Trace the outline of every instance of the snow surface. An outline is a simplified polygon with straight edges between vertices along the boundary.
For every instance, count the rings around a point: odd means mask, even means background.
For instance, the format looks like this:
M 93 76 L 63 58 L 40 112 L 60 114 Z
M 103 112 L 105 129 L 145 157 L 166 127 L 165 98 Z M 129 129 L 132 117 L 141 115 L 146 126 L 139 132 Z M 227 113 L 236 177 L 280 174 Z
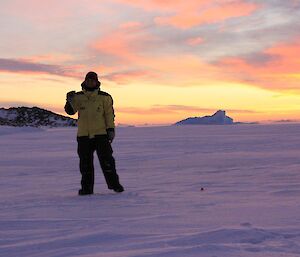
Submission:
M 300 124 L 281 125 L 205 126 L 185 126 L 138 128 L 116 128 L 117 136 L 113 144 L 118 172 L 126 191 L 120 194 L 113 193 L 107 189 L 96 158 L 96 175 L 95 196 L 77 196 L 80 178 L 76 153 L 76 128 L 62 128 L 42 130 L 26 133 L 21 130 L 17 133 L 11 134 L 3 133 L 8 127 L 0 127 L 0 256 L 61 257 L 65 256 L 100 257 L 183 257 L 187 256 L 204 257 L 238 257 L 257 256 L 261 257 L 300 256 Z
M 41 132 L 42 130 L 42 128 L 30 127 L 20 127 L 4 126 L 0 126 L 0 136 L 11 134 L 16 134 L 28 132 Z M 1 139 L 0 137 L 1 143 L 3 138 L 1 137 Z

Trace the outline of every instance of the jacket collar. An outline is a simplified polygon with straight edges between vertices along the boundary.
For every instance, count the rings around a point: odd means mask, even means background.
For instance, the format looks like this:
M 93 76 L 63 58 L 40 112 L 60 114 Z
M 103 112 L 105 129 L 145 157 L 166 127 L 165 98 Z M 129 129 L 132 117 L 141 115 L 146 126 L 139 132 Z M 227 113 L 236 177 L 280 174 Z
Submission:
M 92 91 L 89 91 L 84 89 L 82 90 L 85 96 L 89 99 L 94 99 L 98 94 L 99 89 L 96 89 Z

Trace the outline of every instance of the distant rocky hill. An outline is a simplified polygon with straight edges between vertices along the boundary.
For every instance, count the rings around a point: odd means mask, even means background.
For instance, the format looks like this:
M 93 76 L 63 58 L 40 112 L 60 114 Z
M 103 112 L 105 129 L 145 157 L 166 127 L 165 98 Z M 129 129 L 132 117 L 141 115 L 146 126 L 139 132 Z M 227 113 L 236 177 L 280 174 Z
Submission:
M 77 126 L 77 120 L 61 115 L 55 113 L 47 110 L 36 107 L 12 107 L 7 109 L 3 108 L 0 108 L 0 125 L 16 126 L 20 127 L 25 126 L 40 127 L 44 126 L 51 127 L 62 127 Z
M 175 123 L 174 125 L 230 125 L 235 124 L 233 121 L 233 119 L 227 116 L 226 117 L 226 112 L 222 110 L 218 110 L 217 112 L 210 116 L 198 117 L 191 117 L 180 121 Z

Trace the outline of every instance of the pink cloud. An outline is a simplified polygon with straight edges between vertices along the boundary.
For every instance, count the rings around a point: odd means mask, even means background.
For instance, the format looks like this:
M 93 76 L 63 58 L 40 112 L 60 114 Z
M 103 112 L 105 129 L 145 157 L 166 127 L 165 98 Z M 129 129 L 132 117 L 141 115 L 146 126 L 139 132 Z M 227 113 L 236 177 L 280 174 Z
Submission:
M 10 59 L 0 58 L 0 72 L 20 73 L 25 75 L 29 75 L 48 74 L 67 77 L 82 78 L 82 71 L 85 67 L 82 65 L 63 66 L 59 65 L 49 64 L 34 62 L 22 59 Z
M 99 53 L 102 53 L 114 57 L 119 60 L 128 64 L 128 62 L 139 63 L 140 59 L 140 54 L 142 54 L 143 50 L 151 46 L 151 43 L 160 40 L 153 35 L 148 34 L 142 27 L 142 24 L 137 22 L 127 22 L 120 25 L 118 29 L 112 30 L 95 41 L 91 42 L 89 46 L 93 50 Z
M 223 58 L 217 65 L 223 72 L 227 79 L 230 78 L 237 81 L 246 82 L 260 87 L 277 90 L 299 90 L 300 78 L 300 39 L 298 39 L 293 42 L 281 44 L 277 44 L 272 47 L 265 50 L 263 54 L 271 58 L 267 61 L 253 63 L 249 62 L 246 58 L 236 57 Z
M 166 12 L 177 12 L 178 10 L 187 9 L 191 9 L 197 8 L 203 5 L 210 4 L 212 0 L 191 0 L 187 3 L 186 1 L 182 0 L 113 0 L 116 2 L 126 4 L 135 7 L 140 8 L 146 11 L 153 12 L 157 12 L 161 11 Z M 224 2 L 224 0 L 214 0 L 212 1 L 215 2 Z
M 26 56 L 19 59 L 30 62 L 43 62 L 56 64 L 65 62 L 70 61 L 74 59 L 74 56 L 69 55 L 71 54 L 57 53 L 50 53 L 48 55 L 47 53 L 43 54 L 30 56 Z
M 119 2 L 143 9 L 146 11 L 158 12 L 163 13 L 163 16 L 159 15 L 154 19 L 155 23 L 159 25 L 167 25 L 182 29 L 186 29 L 203 24 L 222 22 L 228 19 L 245 16 L 249 15 L 260 7 L 256 4 L 242 0 L 235 0 L 231 1 L 225 0 L 192 0 L 187 2 L 183 0 L 166 1 L 156 0 L 114 0 Z
M 126 84 L 131 82 L 134 81 L 140 80 L 147 81 L 147 79 L 159 78 L 158 77 L 158 75 L 157 75 L 151 71 L 145 70 L 135 70 L 131 71 L 118 71 L 106 74 L 101 77 L 107 80 L 111 80 L 118 84 Z
M 142 27 L 142 24 L 140 22 L 128 21 L 130 22 L 126 22 L 119 25 L 119 28 L 124 29 L 137 29 Z
M 39 1 L 41 0 L 28 0 L 24 1 L 6 1 L 3 11 L 8 14 L 20 18 L 20 17 L 29 21 L 34 22 L 36 26 L 47 26 L 47 28 L 56 26 L 60 24 L 63 25 L 65 21 L 76 16 L 77 18 L 81 15 L 85 16 L 93 14 L 98 14 L 104 13 L 108 15 L 110 14 L 115 15 L 115 10 L 112 10 L 107 3 L 109 2 L 104 0 L 102 4 L 98 1 L 68 0 L 59 1 L 47 0 Z M 37 23 L 39 22 L 46 22 L 44 23 Z
M 168 25 L 176 27 L 182 29 L 187 29 L 199 25 L 213 23 L 222 22 L 228 19 L 238 17 L 247 16 L 254 12 L 258 7 L 258 6 L 252 3 L 248 3 L 240 1 L 228 2 L 217 4 L 213 4 L 212 6 L 201 8 L 203 6 L 200 6 L 196 9 L 186 9 L 180 10 L 174 15 L 167 16 L 161 17 L 156 17 L 155 22 L 160 25 Z
M 58 2 L 54 1 L 47 0 L 43 1 L 35 0 L 29 0 L 27 1 L 12 1 L 6 4 L 6 12 L 10 14 L 15 16 L 24 18 L 31 21 L 48 21 L 50 20 L 58 22 L 58 21 L 62 21 L 68 17 L 72 15 L 70 8 L 65 8 L 72 3 L 70 0 L 66 0 L 63 4 L 63 9 L 61 3 L 59 5 Z M 51 24 L 46 24 L 49 25 Z
M 204 39 L 200 37 L 192 37 L 194 38 L 189 38 L 186 42 L 187 44 L 193 46 L 198 45 L 204 42 Z

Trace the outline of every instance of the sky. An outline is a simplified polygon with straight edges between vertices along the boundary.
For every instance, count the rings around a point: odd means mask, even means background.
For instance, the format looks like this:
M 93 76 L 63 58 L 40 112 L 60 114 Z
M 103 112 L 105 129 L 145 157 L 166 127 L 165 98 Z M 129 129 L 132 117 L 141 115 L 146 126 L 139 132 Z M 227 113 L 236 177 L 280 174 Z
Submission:
M 100 89 L 111 94 L 114 100 L 116 124 L 138 125 L 151 124 L 171 124 L 188 117 L 210 115 L 219 109 L 226 110 L 227 114 L 236 121 L 258 121 L 299 120 L 300 100 L 300 0 L 161 0 L 0 0 L 0 107 L 23 106 L 37 106 L 64 114 L 65 94 L 72 90 L 81 91 L 80 85 L 88 71 L 96 71 L 102 84 Z

